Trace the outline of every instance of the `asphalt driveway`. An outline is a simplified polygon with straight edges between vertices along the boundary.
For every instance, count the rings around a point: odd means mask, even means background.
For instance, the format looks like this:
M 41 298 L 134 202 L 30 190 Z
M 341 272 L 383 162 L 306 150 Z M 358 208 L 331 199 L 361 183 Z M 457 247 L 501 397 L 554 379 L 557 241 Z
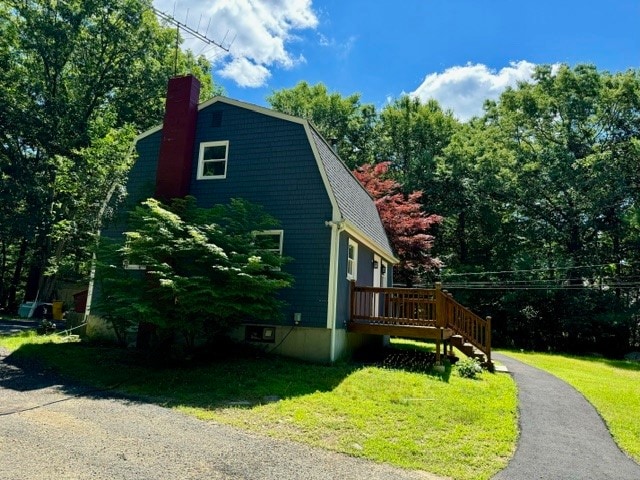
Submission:
M 169 409 L 117 396 L 105 391 L 92 391 L 78 385 L 70 385 L 52 374 L 27 365 L 16 365 L 0 349 L 0 478 L 4 480 L 77 479 L 157 480 L 162 479 L 241 479 L 254 480 L 277 479 L 360 479 L 364 480 L 389 479 L 434 479 L 439 478 L 424 472 L 407 471 L 289 442 L 259 436 L 214 423 L 200 421 Z

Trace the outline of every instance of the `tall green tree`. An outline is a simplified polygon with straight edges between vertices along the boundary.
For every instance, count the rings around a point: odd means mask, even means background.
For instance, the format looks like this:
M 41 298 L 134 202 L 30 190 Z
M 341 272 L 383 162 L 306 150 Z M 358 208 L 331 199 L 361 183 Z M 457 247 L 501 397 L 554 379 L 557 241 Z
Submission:
M 491 306 L 498 330 L 496 340 L 526 347 L 579 351 L 599 351 L 611 354 L 625 353 L 637 325 L 639 264 L 637 252 L 638 168 L 640 161 L 637 148 L 640 123 L 640 77 L 636 71 L 609 74 L 591 65 L 565 66 L 539 66 L 532 81 L 506 91 L 497 102 L 488 103 L 485 117 L 470 124 L 459 132 L 445 151 L 441 168 L 453 183 L 467 182 L 454 188 L 464 193 L 458 203 L 452 202 L 457 218 L 448 238 L 457 262 L 452 262 L 453 275 L 445 280 L 474 292 L 472 304 Z M 458 221 L 464 213 L 466 222 Z
M 106 256 L 106 260 L 114 260 L 113 264 L 103 263 L 98 275 L 101 285 L 101 313 L 110 321 L 121 338 L 129 325 L 141 320 L 154 326 L 155 336 L 152 346 L 162 347 L 173 341 L 176 334 L 181 334 L 189 348 L 193 348 L 195 340 L 200 337 L 211 339 L 224 334 L 243 321 L 269 319 L 276 322 L 281 316 L 282 303 L 276 296 L 277 290 L 290 286 L 294 279 L 280 268 L 286 260 L 273 252 L 273 245 L 264 245 L 263 238 L 254 232 L 277 227 L 277 222 L 260 207 L 236 198 L 227 205 L 218 205 L 209 209 L 197 208 L 193 196 L 182 200 L 175 200 L 171 206 L 166 206 L 154 199 L 148 199 L 132 211 L 125 243 L 116 256 Z M 124 262 L 144 266 L 144 275 L 131 274 L 122 268 Z
M 432 182 L 438 187 L 438 193 L 433 202 L 445 220 L 439 232 L 436 248 L 448 268 L 457 271 L 487 271 L 511 268 L 517 251 L 521 250 L 522 238 L 515 227 L 511 199 L 513 195 L 514 177 L 511 171 L 514 155 L 505 145 L 500 130 L 488 124 L 482 119 L 475 119 L 459 127 L 439 157 Z
M 80 244 L 88 238 L 87 228 L 100 210 L 100 196 L 116 187 L 131 160 L 124 145 L 131 141 L 131 133 L 161 122 L 167 80 L 174 72 L 175 32 L 158 24 L 147 0 L 68 0 L 53 2 L 42 0 L 7 0 L 0 4 L 0 166 L 1 239 L 3 289 L 0 305 L 15 304 L 16 288 L 26 288 L 30 299 L 39 291 L 45 297 L 52 292 L 53 276 L 62 258 L 70 258 L 87 250 Z M 191 72 L 197 75 L 204 87 L 201 95 L 210 96 L 213 91 L 208 62 L 191 54 L 178 52 L 177 73 Z M 26 287 L 22 284 L 27 265 L 29 273 Z
M 508 134 L 507 146 L 514 152 L 515 160 L 512 170 L 517 188 L 513 201 L 522 224 L 529 236 L 535 236 L 546 251 L 545 258 L 552 258 L 569 266 L 611 262 L 618 263 L 629 255 L 624 243 L 624 220 L 638 204 L 638 168 L 640 158 L 635 147 L 640 131 L 640 75 L 635 70 L 614 75 L 598 71 L 593 65 L 580 65 L 574 68 L 562 66 L 556 71 L 550 66 L 538 67 L 531 82 L 504 93 L 498 103 L 489 109 L 490 122 Z M 570 270 L 572 281 L 580 282 L 584 272 Z
M 451 137 L 458 127 L 458 123 L 451 112 L 444 111 L 434 99 L 424 103 L 419 99 L 404 95 L 385 107 L 380 114 L 380 121 L 377 131 L 379 138 L 379 154 L 383 159 L 391 162 L 391 170 L 406 192 L 418 190 L 424 193 L 427 202 L 435 201 L 435 197 L 438 193 L 434 180 L 437 168 L 437 158 L 450 141 Z

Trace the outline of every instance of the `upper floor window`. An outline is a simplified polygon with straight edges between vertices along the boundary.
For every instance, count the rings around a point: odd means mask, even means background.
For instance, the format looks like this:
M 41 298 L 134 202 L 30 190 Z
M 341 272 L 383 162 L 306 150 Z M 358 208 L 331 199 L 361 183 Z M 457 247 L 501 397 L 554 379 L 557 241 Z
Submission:
M 229 141 L 216 141 L 214 142 L 203 142 L 200 144 L 197 179 L 222 179 L 226 178 L 227 161 Z
M 348 248 L 347 271 L 347 280 L 357 280 L 357 259 L 358 245 L 354 240 L 349 239 Z

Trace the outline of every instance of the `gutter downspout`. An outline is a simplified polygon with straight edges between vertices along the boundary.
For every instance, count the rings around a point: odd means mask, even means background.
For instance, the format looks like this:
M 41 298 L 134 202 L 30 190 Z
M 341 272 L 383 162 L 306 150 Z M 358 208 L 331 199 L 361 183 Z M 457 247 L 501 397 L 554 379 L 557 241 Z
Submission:
M 324 224 L 331 227 L 330 265 L 329 274 L 328 309 L 327 327 L 331 329 L 330 344 L 330 362 L 333 363 L 336 359 L 336 331 L 337 309 L 338 275 L 340 243 L 340 233 L 344 228 L 344 219 L 337 221 L 328 221 Z

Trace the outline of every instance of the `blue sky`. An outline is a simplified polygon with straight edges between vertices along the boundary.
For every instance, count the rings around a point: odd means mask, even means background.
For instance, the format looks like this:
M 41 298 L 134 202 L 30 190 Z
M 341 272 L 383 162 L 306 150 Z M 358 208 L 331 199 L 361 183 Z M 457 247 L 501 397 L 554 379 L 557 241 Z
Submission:
M 535 65 L 543 63 L 594 63 L 599 69 L 614 72 L 640 67 L 640 0 L 577 1 L 569 0 L 508 1 L 504 0 L 402 0 L 394 1 L 356 0 L 154 0 L 155 7 L 171 14 L 180 21 L 230 48 L 229 53 L 184 35 L 188 47 L 212 60 L 214 78 L 232 98 L 266 106 L 266 97 L 275 90 L 293 87 L 302 79 L 312 84 L 323 82 L 330 91 L 347 95 L 360 92 L 363 103 L 372 103 L 379 108 L 404 93 L 436 99 L 463 120 L 480 113 L 484 99 L 497 97 L 505 87 L 529 78 Z

